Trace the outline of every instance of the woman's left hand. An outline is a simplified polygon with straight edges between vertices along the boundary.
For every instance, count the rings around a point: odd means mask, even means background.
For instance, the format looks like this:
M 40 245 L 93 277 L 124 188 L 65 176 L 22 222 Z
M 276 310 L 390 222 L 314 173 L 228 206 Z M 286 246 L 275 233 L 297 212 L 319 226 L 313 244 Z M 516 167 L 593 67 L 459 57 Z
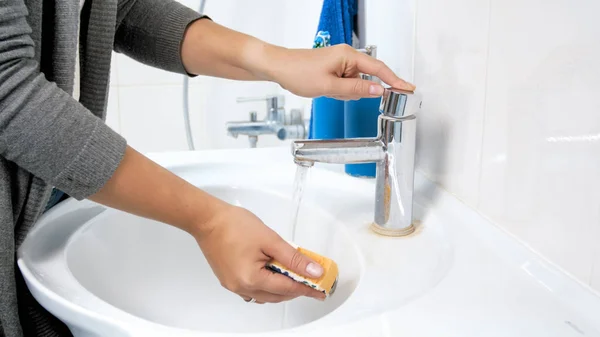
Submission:
M 265 50 L 265 54 L 268 61 L 263 68 L 265 77 L 280 84 L 283 88 L 297 95 L 305 97 L 315 97 L 324 96 L 346 100 L 350 100 L 368 97 L 378 97 L 382 95 L 384 90 L 383 86 L 375 82 L 361 79 L 359 74 L 364 73 L 377 77 L 390 86 L 399 89 L 413 91 L 415 86 L 396 76 L 392 70 L 383 62 L 358 51 L 347 45 L 338 45 L 330 47 L 311 49 L 288 49 L 276 47 Z

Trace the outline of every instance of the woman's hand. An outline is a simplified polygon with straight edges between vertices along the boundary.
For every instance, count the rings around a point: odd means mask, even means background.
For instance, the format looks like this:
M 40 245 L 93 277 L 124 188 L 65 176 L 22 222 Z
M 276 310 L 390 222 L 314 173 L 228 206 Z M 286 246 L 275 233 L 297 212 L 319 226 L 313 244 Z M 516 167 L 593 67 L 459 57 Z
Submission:
M 308 296 L 320 299 L 325 298 L 322 293 L 292 280 L 285 276 L 265 270 L 265 265 L 272 257 L 298 274 L 319 278 L 323 268 L 298 252 L 273 231 L 247 210 L 233 206 L 203 191 L 128 147 L 121 163 L 108 183 L 97 193 L 90 198 L 96 202 L 137 215 L 170 224 L 191 234 L 195 238 L 216 275 L 224 287 L 238 294 L 247 300 L 254 297 L 259 303 L 284 301 L 300 296 Z
M 265 80 L 279 83 L 282 87 L 299 96 L 310 97 L 328 96 L 340 99 L 356 99 L 364 97 L 377 97 L 383 95 L 383 88 L 380 84 L 359 79 L 360 73 L 376 76 L 391 87 L 412 91 L 415 87 L 396 76 L 383 62 L 358 51 L 347 45 L 338 45 L 330 47 L 313 49 L 288 49 L 269 44 L 248 35 L 237 32 L 222 26 L 210 20 L 202 19 L 192 24 L 186 33 L 182 46 L 182 59 L 187 70 L 191 73 L 241 80 Z
M 383 93 L 384 89 L 380 84 L 359 78 L 361 73 L 372 75 L 377 77 L 390 86 L 395 88 L 413 91 L 416 87 L 396 76 L 393 71 L 381 61 L 362 53 L 347 45 L 337 45 L 332 47 L 312 49 L 288 49 L 276 47 L 267 47 L 264 51 L 267 60 L 271 60 L 263 68 L 263 76 L 278 83 L 284 88 L 297 95 L 307 97 L 326 96 L 344 100 L 368 97 L 380 97 Z
M 244 209 L 227 204 L 206 223 L 198 227 L 198 231 L 191 231 L 198 243 L 215 274 L 225 288 L 237 294 L 247 301 L 253 298 L 259 303 L 276 303 L 289 300 L 301 296 L 307 296 L 322 300 L 325 298 L 324 294 L 280 274 L 267 270 L 264 265 L 273 258 L 285 265 L 296 273 L 310 277 L 319 277 L 323 272 L 322 267 L 293 248 L 252 213 Z

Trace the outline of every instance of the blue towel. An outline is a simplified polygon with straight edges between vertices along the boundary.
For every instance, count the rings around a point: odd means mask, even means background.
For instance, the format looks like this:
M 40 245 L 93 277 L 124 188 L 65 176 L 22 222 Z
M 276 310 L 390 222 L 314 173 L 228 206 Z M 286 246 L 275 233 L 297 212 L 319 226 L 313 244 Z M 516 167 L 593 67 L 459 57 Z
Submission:
M 318 48 L 345 43 L 352 46 L 352 40 L 354 20 L 358 10 L 357 0 L 324 0 L 319 23 L 313 47 Z M 322 111 L 323 115 L 320 121 L 325 124 L 333 123 L 337 125 L 318 125 L 320 131 L 324 127 L 330 129 L 322 131 L 318 136 L 329 139 L 328 134 L 335 135 L 331 138 L 337 138 L 338 134 L 343 131 L 344 121 L 339 119 L 339 116 L 343 115 L 343 103 L 327 98 L 316 98 L 313 102 L 313 108 L 311 112 L 309 127 L 308 138 L 313 138 L 314 134 L 314 104 L 325 110 L 329 110 L 330 114 L 326 111 Z
M 352 45 L 352 35 L 354 20 L 354 18 L 357 13 L 358 8 L 356 0 L 324 0 L 317 32 L 317 36 L 320 32 L 325 31 L 329 32 L 331 45 L 344 44 L 342 43 Z

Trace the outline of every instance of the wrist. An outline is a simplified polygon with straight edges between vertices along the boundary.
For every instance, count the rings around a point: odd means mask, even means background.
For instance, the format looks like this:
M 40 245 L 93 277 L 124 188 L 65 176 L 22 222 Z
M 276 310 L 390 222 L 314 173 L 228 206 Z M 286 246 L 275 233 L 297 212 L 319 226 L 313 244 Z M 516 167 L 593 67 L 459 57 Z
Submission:
M 214 229 L 215 218 L 217 218 L 231 206 L 227 203 L 193 186 L 194 190 L 190 195 L 189 201 L 186 208 L 188 209 L 182 229 L 197 238 L 203 237 Z
M 287 48 L 273 45 L 257 39 L 252 39 L 247 45 L 242 55 L 242 66 L 258 78 L 265 81 L 278 82 L 277 77 L 279 66 L 288 50 Z

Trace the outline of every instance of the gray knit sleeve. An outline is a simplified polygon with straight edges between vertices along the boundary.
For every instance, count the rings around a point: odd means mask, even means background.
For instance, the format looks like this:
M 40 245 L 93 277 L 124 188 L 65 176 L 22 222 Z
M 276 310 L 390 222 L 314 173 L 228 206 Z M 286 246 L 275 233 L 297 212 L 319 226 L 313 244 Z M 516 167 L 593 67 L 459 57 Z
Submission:
M 125 140 L 107 126 L 98 118 L 68 94 L 46 79 L 34 57 L 34 44 L 30 35 L 32 31 L 26 20 L 27 10 L 22 0 L 2 0 L 0 4 L 0 155 L 61 190 L 78 199 L 83 199 L 95 193 L 110 179 L 123 156 L 126 146 Z
M 151 66 L 168 71 L 184 74 L 186 73 L 181 56 L 181 47 L 186 29 L 195 20 L 206 17 L 173 0 L 120 0 L 118 5 L 117 22 L 117 27 L 115 39 L 115 51 L 125 54 L 134 59 Z

